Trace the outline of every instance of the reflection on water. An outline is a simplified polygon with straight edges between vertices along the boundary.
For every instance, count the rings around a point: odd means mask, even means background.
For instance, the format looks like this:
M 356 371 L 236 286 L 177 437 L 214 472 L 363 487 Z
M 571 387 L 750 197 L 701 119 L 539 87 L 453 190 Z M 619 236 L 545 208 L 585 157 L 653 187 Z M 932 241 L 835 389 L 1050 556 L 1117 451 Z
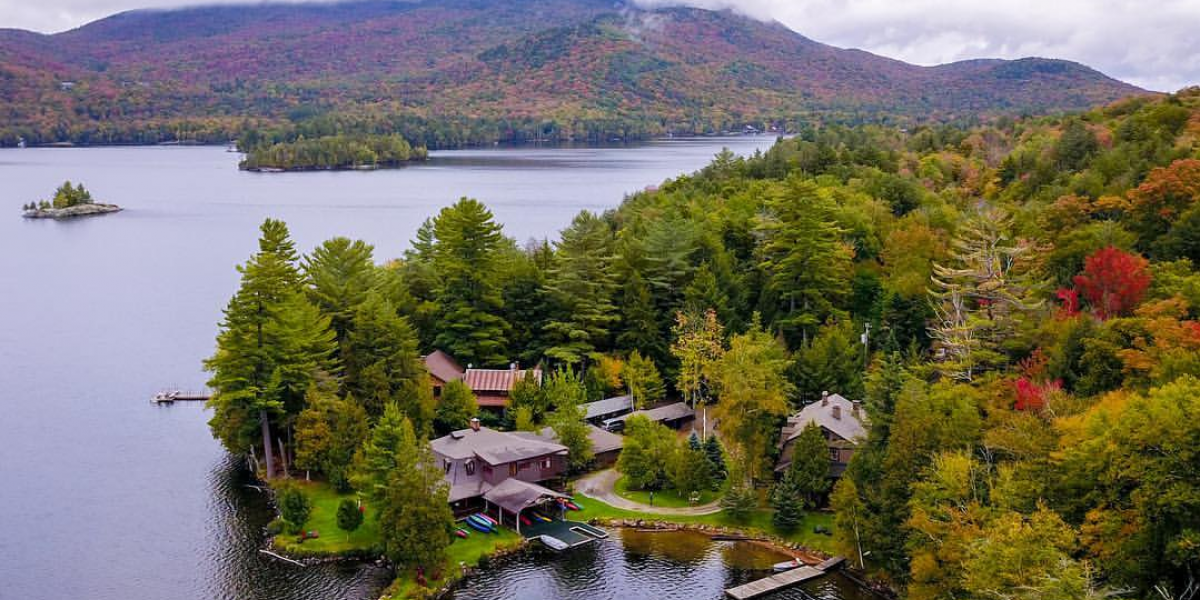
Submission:
M 644 599 L 667 600 L 718 600 L 724 597 L 723 590 L 771 574 L 771 565 L 788 557 L 762 545 L 746 542 L 714 542 L 706 535 L 694 532 L 649 532 L 617 528 L 611 538 L 561 553 L 556 553 L 537 547 L 526 553 L 495 561 L 486 569 L 467 580 L 453 595 L 454 600 L 631 600 Z M 799 587 L 762 597 L 766 600 L 876 600 L 840 575 L 833 574 Z

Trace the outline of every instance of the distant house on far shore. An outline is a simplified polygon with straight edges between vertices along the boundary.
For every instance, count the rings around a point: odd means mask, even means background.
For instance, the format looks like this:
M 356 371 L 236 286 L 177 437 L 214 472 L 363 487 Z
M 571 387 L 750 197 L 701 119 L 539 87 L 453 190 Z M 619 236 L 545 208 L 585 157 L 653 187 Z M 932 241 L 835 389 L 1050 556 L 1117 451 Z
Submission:
M 509 369 L 477 369 L 469 365 L 464 370 L 452 356 L 440 350 L 436 350 L 423 358 L 433 383 L 435 395 L 439 395 L 443 386 L 451 381 L 462 379 L 476 396 L 478 406 L 485 409 L 502 410 L 508 405 L 509 394 L 516 383 L 524 379 L 528 373 L 532 374 L 536 382 L 540 385 L 542 378 L 541 368 L 527 369 L 520 369 L 518 363 L 512 363 Z
M 809 423 L 815 423 L 820 427 L 826 440 L 830 458 L 830 478 L 837 478 L 841 476 L 859 444 L 867 438 L 867 419 L 860 402 L 848 400 L 840 395 L 823 392 L 821 400 L 808 405 L 788 419 L 781 433 L 781 452 L 774 472 L 783 473 L 790 467 L 795 442 Z

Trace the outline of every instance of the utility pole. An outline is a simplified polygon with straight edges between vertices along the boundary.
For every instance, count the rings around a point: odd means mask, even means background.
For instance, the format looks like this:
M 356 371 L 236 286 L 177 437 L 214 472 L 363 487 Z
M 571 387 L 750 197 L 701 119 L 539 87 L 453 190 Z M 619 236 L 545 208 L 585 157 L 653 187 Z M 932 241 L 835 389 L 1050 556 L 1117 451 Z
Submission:
M 865 331 L 860 335 L 860 340 L 863 346 L 864 360 L 864 368 L 866 367 L 869 356 L 869 338 L 871 326 L 870 322 L 865 323 Z

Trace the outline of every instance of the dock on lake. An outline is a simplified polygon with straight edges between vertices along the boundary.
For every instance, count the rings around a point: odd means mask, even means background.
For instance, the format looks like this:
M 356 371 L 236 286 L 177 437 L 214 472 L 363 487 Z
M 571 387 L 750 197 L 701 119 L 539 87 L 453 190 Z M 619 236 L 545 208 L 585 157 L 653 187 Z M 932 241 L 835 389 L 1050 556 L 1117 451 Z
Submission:
M 211 397 L 211 392 L 207 391 L 183 391 L 177 389 L 159 392 L 151 398 L 151 402 L 156 404 L 171 403 L 178 401 L 198 401 L 207 402 Z
M 727 596 L 736 600 L 745 600 L 783 589 L 807 581 L 823 576 L 828 572 L 839 568 L 845 560 L 840 557 L 834 557 L 814 566 L 803 566 L 770 576 L 739 586 L 724 590 Z

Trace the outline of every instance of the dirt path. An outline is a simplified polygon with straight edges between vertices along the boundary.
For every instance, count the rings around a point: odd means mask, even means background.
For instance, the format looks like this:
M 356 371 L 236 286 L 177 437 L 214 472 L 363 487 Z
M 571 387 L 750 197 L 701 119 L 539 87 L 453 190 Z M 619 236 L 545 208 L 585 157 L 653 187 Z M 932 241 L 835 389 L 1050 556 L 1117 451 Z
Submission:
M 698 516 L 718 513 L 722 509 L 717 501 L 697 506 L 672 508 L 651 506 L 629 500 L 618 495 L 615 491 L 615 484 L 621 475 L 614 469 L 608 469 L 590 474 L 579 479 L 575 484 L 575 490 L 617 508 L 649 514 L 687 516 Z

